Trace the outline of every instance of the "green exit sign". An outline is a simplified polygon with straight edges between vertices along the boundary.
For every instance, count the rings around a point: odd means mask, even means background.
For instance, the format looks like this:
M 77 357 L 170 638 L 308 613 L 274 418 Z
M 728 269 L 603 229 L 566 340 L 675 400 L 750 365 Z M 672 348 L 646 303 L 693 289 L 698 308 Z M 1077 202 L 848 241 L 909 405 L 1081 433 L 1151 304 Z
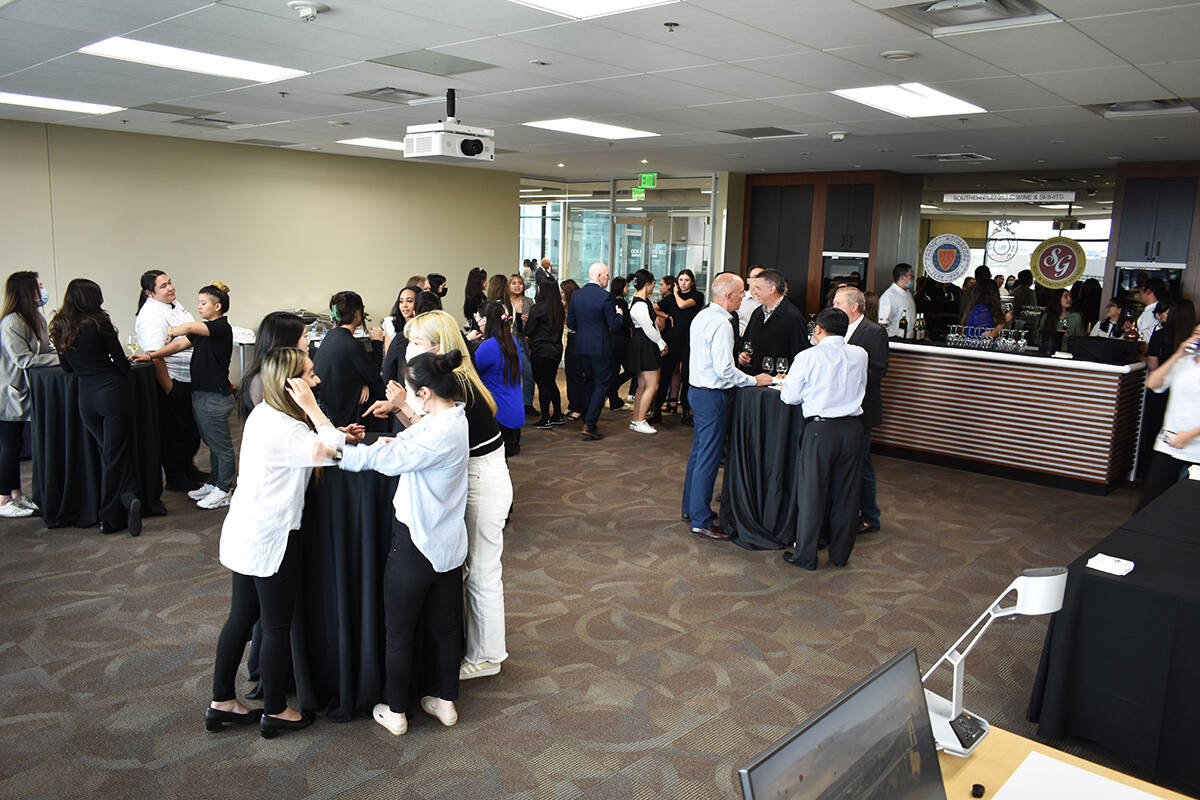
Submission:
M 646 192 L 644 188 L 634 187 L 631 191 L 632 196 L 632 200 L 637 201 L 644 201 L 646 196 Z
M 650 189 L 656 188 L 657 185 L 658 173 L 654 172 L 647 173 L 639 173 L 639 188 L 645 189 L 649 188 Z

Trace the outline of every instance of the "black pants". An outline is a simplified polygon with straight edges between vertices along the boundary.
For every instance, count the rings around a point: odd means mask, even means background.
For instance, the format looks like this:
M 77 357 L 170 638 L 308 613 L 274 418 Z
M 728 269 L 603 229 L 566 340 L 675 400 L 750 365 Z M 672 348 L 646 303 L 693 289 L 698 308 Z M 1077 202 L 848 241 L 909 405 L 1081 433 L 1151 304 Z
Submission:
M 587 410 L 589 396 L 586 391 L 582 360 L 575 350 L 575 333 L 568 333 L 564 361 L 567 392 L 567 405 L 569 410 L 583 415 Z
M 199 448 L 201 437 L 195 422 L 192 406 L 191 383 L 173 380 L 173 390 L 168 394 L 160 392 L 160 418 L 162 459 L 166 483 L 185 483 L 196 471 L 193 459 Z
M 1184 469 L 1191 467 L 1191 463 L 1180 460 L 1160 451 L 1152 450 L 1149 456 L 1144 479 L 1143 492 L 1135 511 L 1140 510 L 1161 495 L 1182 478 Z
M 501 425 L 499 425 L 504 444 L 505 454 L 506 458 L 510 458 L 519 454 L 520 450 L 520 446 L 521 428 L 511 428 Z
M 587 407 L 584 413 L 584 422 L 586 427 L 590 429 L 596 428 L 607 395 L 609 382 L 611 378 L 612 360 L 611 355 L 580 355 L 583 372 L 587 402 Z
M 672 376 L 677 366 L 681 369 L 681 379 L 678 400 L 681 408 L 685 411 L 690 409 L 687 398 L 689 375 L 689 343 L 685 340 L 668 343 L 668 350 L 666 355 L 662 358 L 660 366 L 660 381 L 654 404 L 653 410 L 659 409 L 668 398 L 672 383 Z
M 133 430 L 133 401 L 129 386 L 124 376 L 98 378 L 79 378 L 79 410 L 85 428 L 100 450 L 101 474 L 99 520 L 116 531 L 126 527 L 128 520 L 128 507 L 134 496 L 136 484 L 134 479 L 132 438 Z
M 0 420 L 0 496 L 8 496 L 13 492 L 21 489 L 19 461 L 24 427 L 27 423 L 20 421 Z
M 818 541 L 828 508 L 830 561 L 838 566 L 846 564 L 853 548 L 857 530 L 862 474 L 863 429 L 859 417 L 823 421 L 812 420 L 804 426 L 800 456 L 801 467 L 798 478 L 798 520 L 796 544 L 797 563 L 812 570 L 817 566 Z
M 235 683 L 237 671 L 248 639 L 255 624 L 261 617 L 262 639 L 260 662 L 261 682 L 264 700 L 264 713 L 275 716 L 286 709 L 286 691 L 291 679 L 290 629 L 300 575 L 301 550 L 297 530 L 288 534 L 288 545 L 278 571 L 270 577 L 255 577 L 232 572 L 232 589 L 230 613 L 219 635 L 214 669 L 212 699 L 218 702 L 236 699 Z
M 618 391 L 621 385 L 636 376 L 626 368 L 630 343 L 629 337 L 613 335 L 611 340 L 613 349 L 612 374 L 609 385 L 607 395 L 610 405 L 615 406 L 623 402 Z
M 557 383 L 558 360 L 534 356 L 531 360 L 531 368 L 534 380 L 536 384 L 540 407 L 541 421 L 544 422 L 551 418 L 551 409 L 555 418 L 562 417 L 561 396 Z
M 443 700 L 455 701 L 458 697 L 459 666 L 462 653 L 461 615 L 462 601 L 462 566 L 443 573 L 435 572 L 429 560 L 414 546 L 407 525 L 393 520 L 392 545 L 384 571 L 384 594 L 386 641 L 386 678 L 385 699 L 393 713 L 407 713 L 413 679 L 414 643 L 419 628 L 423 628 L 432 649 L 432 690 Z

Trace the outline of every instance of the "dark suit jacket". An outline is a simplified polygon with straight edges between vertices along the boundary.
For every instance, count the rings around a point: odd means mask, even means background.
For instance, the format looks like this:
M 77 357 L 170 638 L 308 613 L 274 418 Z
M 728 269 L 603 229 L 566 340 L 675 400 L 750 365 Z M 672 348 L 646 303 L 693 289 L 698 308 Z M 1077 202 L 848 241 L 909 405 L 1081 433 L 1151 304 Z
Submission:
M 863 410 L 862 421 L 863 428 L 872 428 L 882 423 L 881 380 L 888 368 L 889 347 L 886 329 L 871 320 L 863 318 L 852 335 L 848 340 L 848 344 L 861 346 L 868 354 L 867 384 L 862 406 Z
M 575 332 L 575 352 L 579 355 L 599 356 L 612 355 L 612 350 L 610 334 L 623 326 L 623 319 L 616 311 L 614 301 L 609 292 L 595 283 L 589 282 L 571 295 L 567 316 L 567 326 Z
M 754 374 L 760 373 L 763 357 L 794 359 L 795 355 L 809 346 L 807 323 L 804 315 L 795 304 L 785 297 L 764 324 L 765 309 L 761 306 L 752 313 L 741 341 L 750 341 L 753 348 L 752 359 L 750 365 L 739 365 L 742 370 Z

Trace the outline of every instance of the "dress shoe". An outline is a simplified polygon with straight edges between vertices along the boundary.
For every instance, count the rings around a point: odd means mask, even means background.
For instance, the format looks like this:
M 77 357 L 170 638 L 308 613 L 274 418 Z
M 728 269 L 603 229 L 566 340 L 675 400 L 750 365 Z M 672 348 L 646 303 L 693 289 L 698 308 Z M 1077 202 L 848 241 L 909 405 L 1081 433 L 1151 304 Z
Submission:
M 810 571 L 815 571 L 818 566 L 814 563 L 805 563 L 801 561 L 794 551 L 788 550 L 783 553 L 782 557 L 784 561 L 791 565 Z
M 716 524 L 712 524 L 706 527 L 692 527 L 690 531 L 691 535 L 701 538 L 720 541 L 731 539 L 731 534 L 725 531 Z
M 582 437 L 593 440 L 599 440 L 603 438 L 603 434 L 597 428 L 593 427 L 591 428 L 585 427 L 582 432 Z
M 103 522 L 99 522 L 99 531 L 101 535 L 109 535 L 117 533 L 124 529 L 122 527 Z
M 407 716 L 398 719 L 394 717 L 390 716 L 390 707 L 385 703 L 379 703 L 374 706 L 372 715 L 374 720 L 394 735 L 399 736 L 407 732 L 408 727 Z
M 207 732 L 217 732 L 222 730 L 226 724 L 242 726 L 257 723 L 263 714 L 262 709 L 253 709 L 245 714 L 215 709 L 211 707 L 205 708 L 205 727 Z
M 681 514 L 681 520 L 685 522 L 689 522 L 690 520 L 690 515 L 686 513 L 682 513 L 684 514 Z
M 431 696 L 425 696 L 420 699 L 420 704 L 423 711 L 428 714 L 438 719 L 443 725 L 448 727 L 456 724 L 458 720 L 458 715 L 456 709 L 442 707 L 435 704 L 435 698 Z
M 857 535 L 869 534 L 872 533 L 880 531 L 880 525 L 872 525 L 861 522 L 857 530 Z
M 304 711 L 300 720 L 287 720 L 263 714 L 259 720 L 261 737 L 265 739 L 273 739 L 282 732 L 287 732 L 301 730 L 311 725 L 315 719 L 315 712 Z
M 142 528 L 142 519 L 141 512 L 142 506 L 141 501 L 135 497 L 129 501 L 128 510 L 127 528 L 131 537 L 136 537 L 140 535 Z

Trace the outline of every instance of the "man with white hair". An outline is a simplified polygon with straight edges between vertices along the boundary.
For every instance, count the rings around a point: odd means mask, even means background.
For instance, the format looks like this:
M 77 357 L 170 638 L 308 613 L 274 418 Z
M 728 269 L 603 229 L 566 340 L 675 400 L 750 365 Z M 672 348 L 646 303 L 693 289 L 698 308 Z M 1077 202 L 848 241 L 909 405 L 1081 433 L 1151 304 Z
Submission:
M 717 525 L 711 502 L 717 474 L 723 453 L 732 402 L 732 389 L 743 386 L 763 386 L 771 384 L 771 377 L 764 373 L 753 377 L 738 370 L 733 357 L 734 333 L 730 315 L 741 305 L 743 285 L 740 276 L 724 273 L 714 279 L 711 287 L 712 303 L 696 315 L 690 327 L 689 398 L 694 416 L 694 437 L 686 471 L 682 503 L 682 517 L 690 522 L 692 536 L 725 541 L 731 536 Z
M 589 283 L 572 293 L 567 314 L 566 326 L 575 332 L 575 351 L 580 360 L 583 371 L 585 392 L 589 398 L 582 434 L 587 439 L 598 440 L 604 437 L 598 430 L 598 420 L 607 393 L 612 367 L 611 332 L 620 329 L 624 318 L 607 289 L 610 277 L 608 265 L 596 261 L 589 269 Z

